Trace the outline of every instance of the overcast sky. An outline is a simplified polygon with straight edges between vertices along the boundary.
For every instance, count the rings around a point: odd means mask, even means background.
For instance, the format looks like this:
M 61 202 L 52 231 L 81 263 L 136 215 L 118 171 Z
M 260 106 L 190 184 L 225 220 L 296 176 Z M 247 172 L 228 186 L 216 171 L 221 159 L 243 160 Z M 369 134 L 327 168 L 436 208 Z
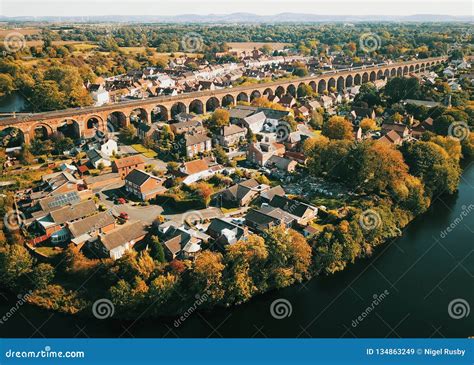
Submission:
M 439 14 L 465 16 L 473 15 L 473 9 L 471 0 L 376 0 L 323 0 L 193 0 L 96 0 L 92 1 L 64 0 L 0 0 L 0 14 L 7 16 L 80 16 L 103 15 L 163 15 L 194 14 L 227 14 L 237 12 L 246 12 L 264 15 L 268 15 L 286 12 L 331 15 L 402 15 L 425 14 Z

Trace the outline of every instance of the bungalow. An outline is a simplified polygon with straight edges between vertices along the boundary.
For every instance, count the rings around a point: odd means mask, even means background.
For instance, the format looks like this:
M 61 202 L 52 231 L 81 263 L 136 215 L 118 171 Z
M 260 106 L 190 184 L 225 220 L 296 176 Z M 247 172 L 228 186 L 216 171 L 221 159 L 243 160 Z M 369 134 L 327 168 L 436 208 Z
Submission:
M 255 179 L 248 179 L 232 186 L 224 190 L 220 195 L 222 198 L 222 200 L 234 206 L 240 206 L 240 207 L 249 205 L 251 201 L 257 197 L 261 193 L 271 188 L 267 185 L 258 183 Z
M 282 185 L 278 185 L 276 186 L 271 188 L 267 190 L 262 192 L 260 195 L 260 201 L 264 203 L 268 203 L 272 200 L 274 196 L 285 196 L 286 194 L 285 190 L 280 186 Z
M 250 209 L 244 217 L 246 226 L 255 231 L 262 232 L 270 228 L 280 225 L 290 228 L 296 220 L 296 218 L 290 214 L 279 208 L 275 208 L 267 205 L 262 205 L 262 207 L 258 209 Z
M 298 163 L 294 160 L 293 160 L 283 157 L 276 155 L 272 155 L 265 164 L 265 167 L 270 168 L 276 168 L 279 170 L 286 172 L 294 172 L 296 168 L 297 164 Z
M 184 184 L 189 185 L 200 180 L 209 178 L 218 173 L 224 170 L 223 166 L 217 164 L 210 166 L 208 161 L 205 159 L 201 159 L 199 160 L 195 160 L 183 163 L 180 168 L 180 172 L 185 176 L 183 182 Z
M 88 189 L 95 190 L 102 188 L 109 185 L 116 184 L 120 183 L 122 181 L 120 175 L 117 173 L 107 173 L 105 174 L 101 174 L 97 176 L 89 176 L 84 179 L 84 181 Z
M 80 247 L 86 242 L 102 233 L 106 233 L 109 232 L 115 228 L 115 219 L 110 211 L 106 211 L 87 217 L 71 223 L 66 224 L 66 226 L 69 231 L 71 240 L 76 246 Z
M 378 141 L 385 143 L 397 145 L 401 145 L 403 142 L 403 138 L 394 130 L 390 130 L 390 131 L 380 138 Z
M 36 215 L 35 224 L 40 230 L 42 234 L 51 237 L 52 242 L 63 242 L 69 238 L 69 232 L 64 228 L 66 223 L 69 223 L 96 213 L 96 206 L 93 200 L 88 200 L 73 205 L 69 205 L 52 211 L 45 215 L 41 214 Z
M 125 178 L 125 188 L 127 192 L 129 192 L 143 201 L 147 201 L 156 197 L 158 194 L 162 193 L 167 190 L 163 185 L 164 179 L 156 177 L 141 170 L 133 169 Z
M 131 156 L 115 160 L 112 165 L 112 171 L 119 174 L 123 180 L 133 169 L 144 169 L 145 163 L 141 156 Z
M 102 253 L 114 260 L 116 260 L 122 257 L 126 250 L 131 249 L 135 244 L 143 239 L 147 233 L 144 224 L 140 221 L 132 222 L 130 222 L 116 228 L 104 234 L 100 234 L 97 240 L 93 241 L 94 246 L 102 251 Z
M 318 208 L 302 202 L 295 200 L 290 199 L 285 196 L 275 195 L 270 202 L 269 205 L 273 207 L 281 209 L 286 212 L 296 217 L 296 221 L 299 225 L 304 226 L 308 224 L 312 220 L 317 216 Z
M 245 240 L 248 234 L 248 230 L 246 226 L 242 227 L 232 222 L 232 220 L 228 218 L 214 218 L 208 227 L 207 233 L 214 241 L 211 247 L 220 251 L 224 251 L 225 247 L 233 244 L 239 241 Z
M 183 226 L 177 227 L 174 225 L 170 225 L 167 230 L 163 238 L 163 245 L 165 249 L 165 254 L 170 261 L 177 258 L 182 259 L 194 259 L 198 253 L 202 250 L 201 246 L 203 242 L 207 242 L 209 240 L 209 236 L 199 231 L 193 229 L 189 229 Z
M 392 123 L 384 122 L 381 127 L 382 133 L 386 134 L 393 130 L 394 131 L 403 139 L 406 139 L 409 135 L 409 129 L 407 125 L 399 123 Z

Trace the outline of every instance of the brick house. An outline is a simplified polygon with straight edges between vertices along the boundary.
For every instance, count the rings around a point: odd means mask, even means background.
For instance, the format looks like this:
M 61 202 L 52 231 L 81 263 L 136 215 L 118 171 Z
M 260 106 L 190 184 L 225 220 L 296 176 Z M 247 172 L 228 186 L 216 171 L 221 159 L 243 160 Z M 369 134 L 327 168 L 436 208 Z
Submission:
M 143 159 L 139 156 L 131 156 L 115 160 L 112 165 L 112 171 L 120 175 L 121 179 L 125 179 L 125 178 L 132 170 L 137 169 L 144 169 L 145 163 Z
M 141 170 L 135 169 L 128 174 L 125 179 L 125 187 L 126 191 L 132 194 L 143 201 L 146 201 L 156 197 L 159 194 L 167 190 L 163 185 L 164 179 L 156 177 Z
M 225 148 L 230 148 L 236 146 L 240 142 L 244 140 L 246 135 L 247 131 L 246 129 L 234 124 L 230 124 L 232 125 L 222 127 L 219 136 L 217 137 L 220 145 Z
M 195 133 L 191 134 L 185 134 L 185 141 L 186 157 L 193 157 L 200 153 L 207 152 L 212 150 L 212 142 L 210 137 L 203 133 Z

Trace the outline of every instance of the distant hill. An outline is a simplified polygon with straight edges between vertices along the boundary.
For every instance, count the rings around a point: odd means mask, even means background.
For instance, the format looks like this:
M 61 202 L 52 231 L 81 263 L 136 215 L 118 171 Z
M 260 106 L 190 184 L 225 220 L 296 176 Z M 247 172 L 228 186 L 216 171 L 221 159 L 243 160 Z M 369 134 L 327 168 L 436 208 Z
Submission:
M 284 13 L 272 15 L 258 15 L 250 13 L 233 13 L 223 15 L 211 14 L 207 15 L 187 14 L 172 16 L 149 15 L 137 16 L 98 16 L 80 17 L 76 16 L 66 17 L 45 16 L 35 17 L 30 16 L 20 17 L 10 17 L 0 16 L 0 21 L 56 22 L 94 22 L 141 23 L 189 23 L 238 24 L 273 23 L 309 23 L 332 22 L 432 22 L 473 22 L 472 16 L 454 16 L 434 14 L 422 14 L 406 16 L 374 15 L 355 16 L 353 15 L 325 15 L 290 13 Z

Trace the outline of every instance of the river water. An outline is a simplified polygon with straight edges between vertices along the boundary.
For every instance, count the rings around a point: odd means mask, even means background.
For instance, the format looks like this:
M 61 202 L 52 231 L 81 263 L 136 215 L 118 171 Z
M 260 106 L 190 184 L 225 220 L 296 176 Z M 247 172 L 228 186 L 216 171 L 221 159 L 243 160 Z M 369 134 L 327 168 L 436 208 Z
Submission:
M 174 318 L 168 321 L 140 318 L 135 321 L 102 320 L 62 315 L 24 305 L 0 327 L 1 336 L 16 337 L 235 337 L 433 337 L 466 337 L 474 335 L 474 313 L 459 319 L 451 318 L 448 307 L 453 300 L 460 303 L 461 313 L 455 310 L 454 317 L 462 315 L 462 306 L 474 307 L 473 275 L 474 271 L 473 238 L 474 224 L 474 198 L 474 163 L 465 169 L 457 195 L 435 200 L 428 212 L 414 220 L 405 230 L 403 236 L 379 248 L 371 258 L 359 261 L 342 272 L 332 276 L 316 278 L 308 282 L 260 296 L 243 305 L 230 308 L 218 308 L 208 312 L 195 312 L 181 324 L 175 324 Z M 275 319 L 270 312 L 271 303 L 285 298 L 291 307 L 291 312 L 284 319 Z M 7 313 L 16 301 L 4 299 L 0 308 L 0 313 Z M 451 232 L 442 232 L 452 224 Z M 374 301 L 374 295 L 378 295 L 378 300 Z

